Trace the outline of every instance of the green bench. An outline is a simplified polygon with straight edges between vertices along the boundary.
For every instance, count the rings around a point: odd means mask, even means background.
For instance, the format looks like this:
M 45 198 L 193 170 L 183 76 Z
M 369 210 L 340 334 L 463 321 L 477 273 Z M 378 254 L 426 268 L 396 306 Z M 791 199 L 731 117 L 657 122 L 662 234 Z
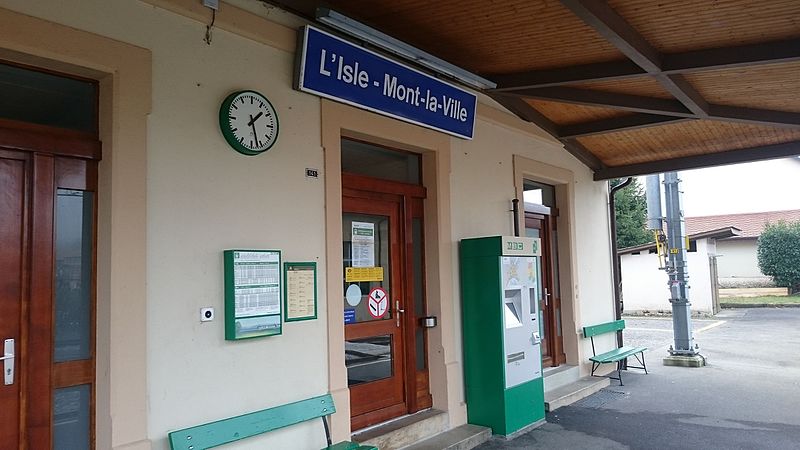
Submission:
M 269 432 L 281 428 L 318 418 L 322 418 L 327 444 L 322 450 L 379 450 L 373 446 L 363 446 L 353 442 L 341 442 L 333 445 L 326 417 L 335 412 L 333 400 L 330 394 L 320 396 L 225 419 L 175 431 L 169 433 L 170 448 L 174 450 L 203 450 Z
M 595 348 L 594 337 L 600 335 L 623 330 L 625 326 L 624 320 L 618 320 L 616 321 L 585 327 L 583 329 L 584 338 L 590 338 L 592 347 L 593 355 L 590 359 L 592 366 L 591 375 L 596 377 L 595 372 L 602 364 L 617 363 L 617 377 L 609 376 L 612 379 L 618 380 L 621 386 L 623 385 L 621 371 L 623 369 L 624 361 L 631 356 L 635 357 L 641 366 L 633 366 L 625 365 L 625 369 L 632 368 L 643 369 L 647 375 L 644 353 L 647 349 L 646 347 L 631 347 L 625 346 L 597 355 Z

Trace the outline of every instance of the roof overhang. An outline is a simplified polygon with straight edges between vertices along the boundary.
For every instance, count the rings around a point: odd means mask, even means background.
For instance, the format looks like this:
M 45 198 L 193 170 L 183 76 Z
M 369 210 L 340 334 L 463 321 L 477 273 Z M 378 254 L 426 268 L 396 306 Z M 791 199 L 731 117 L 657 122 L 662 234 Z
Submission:
M 596 180 L 800 155 L 800 29 L 800 2 L 788 0 L 757 2 L 742 0 L 707 2 L 628 0 L 582 0 L 493 2 L 444 0 L 420 6 L 417 0 L 383 2 L 343 0 L 272 0 L 268 1 L 314 21 L 316 8 L 323 5 L 461 68 L 497 83 L 497 88 L 482 91 L 525 121 L 533 122 L 563 143 L 566 150 L 594 171 Z

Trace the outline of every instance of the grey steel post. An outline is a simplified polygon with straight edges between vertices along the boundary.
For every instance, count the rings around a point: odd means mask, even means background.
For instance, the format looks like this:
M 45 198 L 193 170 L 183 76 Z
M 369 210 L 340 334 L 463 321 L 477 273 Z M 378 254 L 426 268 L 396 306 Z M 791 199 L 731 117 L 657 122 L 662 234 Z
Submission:
M 647 213 L 646 230 L 663 230 L 663 215 L 661 201 L 661 191 L 660 174 L 655 174 L 646 176 L 646 199 Z
M 674 337 L 674 345 L 669 351 L 671 355 L 682 356 L 694 356 L 698 354 L 698 350 L 693 341 L 690 305 L 689 299 L 686 238 L 684 217 L 681 207 L 681 193 L 679 187 L 680 182 L 677 172 L 666 172 L 664 176 L 668 249 L 669 261 L 668 271 L 669 275 L 669 285 L 671 297 Z

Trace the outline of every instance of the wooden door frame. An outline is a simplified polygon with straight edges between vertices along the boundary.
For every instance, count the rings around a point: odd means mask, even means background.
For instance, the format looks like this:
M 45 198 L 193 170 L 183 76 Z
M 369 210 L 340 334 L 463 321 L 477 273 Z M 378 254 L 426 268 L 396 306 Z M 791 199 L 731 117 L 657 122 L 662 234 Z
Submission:
M 422 202 L 427 194 L 426 187 L 380 179 L 349 173 L 342 173 L 342 198 L 347 197 L 381 201 L 397 202 L 400 207 L 400 236 L 404 240 L 401 244 L 400 256 L 402 264 L 400 280 L 403 284 L 404 311 L 402 318 L 401 334 L 403 341 L 404 388 L 406 399 L 404 411 L 394 411 L 400 414 L 415 412 L 433 405 L 430 390 L 429 372 L 427 368 L 422 375 L 416 369 L 416 349 L 415 342 L 418 319 L 415 310 L 412 296 L 413 288 L 413 261 L 411 256 L 413 251 L 412 230 L 412 221 L 415 216 L 424 219 Z M 351 426 L 354 431 L 367 425 L 351 421 Z M 424 257 L 423 259 L 423 287 L 425 282 Z M 423 333 L 423 339 L 427 342 L 427 333 Z M 427 359 L 427 346 L 425 346 L 426 356 Z M 423 387 L 425 392 L 419 393 Z

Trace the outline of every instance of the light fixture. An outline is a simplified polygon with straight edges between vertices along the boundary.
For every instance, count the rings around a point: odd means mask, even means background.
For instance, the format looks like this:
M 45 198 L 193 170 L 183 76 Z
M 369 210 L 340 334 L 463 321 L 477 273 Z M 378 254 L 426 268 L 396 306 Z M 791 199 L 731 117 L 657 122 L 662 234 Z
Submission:
M 364 24 L 330 9 L 321 7 L 316 10 L 317 20 L 336 29 L 370 44 L 423 66 L 437 73 L 445 75 L 463 83 L 478 89 L 492 89 L 496 88 L 496 83 L 481 77 L 394 38 Z

